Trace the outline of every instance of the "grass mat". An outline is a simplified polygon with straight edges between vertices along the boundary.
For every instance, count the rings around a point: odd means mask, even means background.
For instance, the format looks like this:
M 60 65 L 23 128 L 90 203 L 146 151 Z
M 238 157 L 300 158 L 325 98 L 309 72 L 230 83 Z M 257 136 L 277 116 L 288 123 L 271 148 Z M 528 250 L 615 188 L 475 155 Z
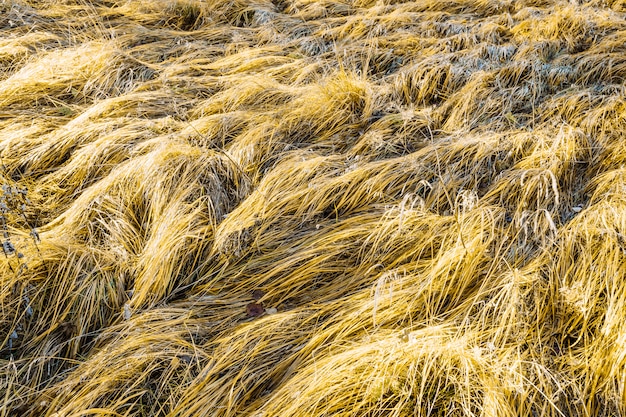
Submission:
M 620 0 L 567 1 L 553 0 L 278 0 L 146 1 L 5 0 L 0 3 L 0 224 L 2 235 L 0 278 L 0 417 L 17 416 L 217 416 L 474 416 L 581 417 L 626 415 L 626 1 Z

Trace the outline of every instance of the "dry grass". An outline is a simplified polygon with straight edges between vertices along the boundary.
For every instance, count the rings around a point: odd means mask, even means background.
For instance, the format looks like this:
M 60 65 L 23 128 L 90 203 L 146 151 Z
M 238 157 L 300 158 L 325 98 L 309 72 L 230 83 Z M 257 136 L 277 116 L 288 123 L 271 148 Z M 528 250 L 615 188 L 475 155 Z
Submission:
M 8 0 L 0 3 L 0 212 L 3 254 L 0 271 L 0 416 L 251 416 L 548 416 L 559 417 L 626 416 L 626 11 L 625 1 L 495 0 L 284 0 L 150 1 Z

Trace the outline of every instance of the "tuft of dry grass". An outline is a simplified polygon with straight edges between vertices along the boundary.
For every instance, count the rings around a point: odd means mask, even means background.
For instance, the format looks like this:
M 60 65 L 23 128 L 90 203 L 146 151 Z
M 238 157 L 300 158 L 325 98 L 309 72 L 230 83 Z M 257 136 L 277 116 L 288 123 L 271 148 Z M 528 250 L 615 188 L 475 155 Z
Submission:
M 623 1 L 505 0 L 235 0 L 61 1 L 6 0 L 0 8 L 0 416 L 158 416 L 499 416 L 601 417 L 626 415 L 626 171 L 625 6 Z

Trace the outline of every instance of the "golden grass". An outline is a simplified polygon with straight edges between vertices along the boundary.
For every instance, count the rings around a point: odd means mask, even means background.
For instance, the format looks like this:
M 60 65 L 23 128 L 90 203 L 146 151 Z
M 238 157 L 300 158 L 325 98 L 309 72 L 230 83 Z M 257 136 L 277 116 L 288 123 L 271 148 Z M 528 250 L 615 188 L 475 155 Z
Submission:
M 0 416 L 160 416 L 528 416 L 581 417 L 626 415 L 626 92 L 625 1 L 501 0 L 238 0 L 60 1 L 8 0 L 0 3 L 0 224 L 3 253 L 0 270 Z

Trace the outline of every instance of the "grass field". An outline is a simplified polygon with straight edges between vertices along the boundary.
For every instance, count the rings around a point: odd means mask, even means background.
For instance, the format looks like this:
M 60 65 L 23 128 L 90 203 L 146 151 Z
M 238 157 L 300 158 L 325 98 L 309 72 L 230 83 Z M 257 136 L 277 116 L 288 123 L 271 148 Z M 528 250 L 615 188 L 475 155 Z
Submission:
M 0 417 L 167 416 L 303 417 L 308 416 L 408 416 L 563 417 L 626 416 L 626 1 L 492 0 L 177 0 L 1 0 L 0 5 L 0 226 L 3 235 L 0 271 Z

